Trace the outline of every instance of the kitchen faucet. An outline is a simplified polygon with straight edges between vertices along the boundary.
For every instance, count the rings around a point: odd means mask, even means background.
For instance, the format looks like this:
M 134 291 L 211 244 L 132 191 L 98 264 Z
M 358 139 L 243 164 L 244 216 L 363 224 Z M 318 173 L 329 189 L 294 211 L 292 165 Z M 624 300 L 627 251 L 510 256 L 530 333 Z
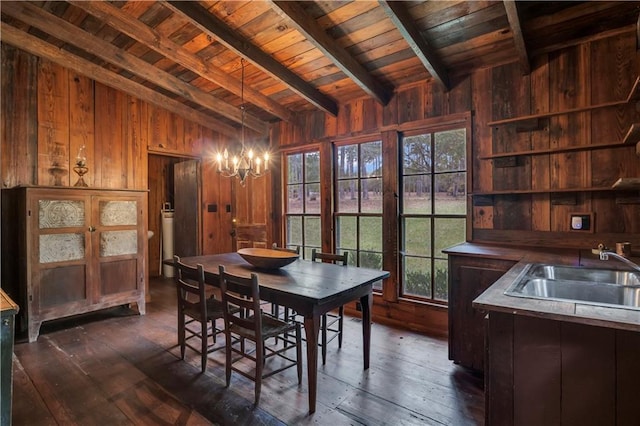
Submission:
M 639 272 L 640 272 L 640 266 L 623 256 L 607 248 L 602 243 L 596 248 L 592 249 L 592 252 L 599 255 L 599 259 L 604 261 L 609 260 L 609 256 L 619 260 Z

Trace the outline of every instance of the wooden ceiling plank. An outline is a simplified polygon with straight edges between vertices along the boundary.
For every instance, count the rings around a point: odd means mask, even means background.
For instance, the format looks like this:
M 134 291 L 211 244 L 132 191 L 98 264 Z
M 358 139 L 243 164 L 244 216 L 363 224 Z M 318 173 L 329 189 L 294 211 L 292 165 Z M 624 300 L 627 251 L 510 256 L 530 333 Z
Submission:
M 88 77 L 98 82 L 126 93 L 134 97 L 150 103 L 210 129 L 234 138 L 239 137 L 239 130 L 219 120 L 190 108 L 175 100 L 162 95 L 155 91 L 112 72 L 107 70 L 96 64 L 65 51 L 23 31 L 17 29 L 2 21 L 0 27 L 2 34 L 2 42 L 7 43 L 36 56 L 43 58 Z
M 214 112 L 239 123 L 244 123 L 249 127 L 257 131 L 264 133 L 268 132 L 268 126 L 266 122 L 247 114 L 243 115 L 242 111 L 225 103 L 210 95 L 155 67 L 117 47 L 83 31 L 79 28 L 27 2 L 3 4 L 3 12 L 49 34 L 54 34 L 57 38 L 82 49 L 145 79 L 164 89 L 200 104 Z
M 386 89 L 359 63 L 344 49 L 337 45 L 336 41 L 332 38 L 308 15 L 304 11 L 296 2 L 286 1 L 271 1 L 275 8 L 285 17 L 291 20 L 299 31 L 304 34 L 311 43 L 312 43 L 328 57 L 348 76 L 369 95 L 383 105 L 387 104 L 391 98 L 392 91 Z
M 214 37 L 232 51 L 250 61 L 267 73 L 291 87 L 297 93 L 319 108 L 335 116 L 338 112 L 338 105 L 334 100 L 324 94 L 279 63 L 270 56 L 248 41 L 240 37 L 222 21 L 197 3 L 193 2 L 170 1 L 163 3 L 176 13 L 180 13 L 191 19 L 194 25 L 198 26 L 201 30 Z
M 151 28 L 106 2 L 71 1 L 71 3 L 100 19 L 106 22 L 111 26 L 133 38 L 142 44 L 210 81 L 239 96 L 242 94 L 242 83 L 213 65 L 209 64 Z M 261 93 L 245 86 L 243 95 L 247 101 L 284 120 L 290 122 L 294 121 L 294 113 Z
M 421 35 L 412 18 L 405 7 L 402 3 L 383 0 L 379 0 L 379 2 L 385 12 L 396 26 L 398 30 L 425 67 L 438 83 L 440 83 L 447 91 L 450 90 L 449 78 L 446 69 L 440 59 L 433 51 Z
M 527 75 L 531 73 L 531 68 L 529 59 L 521 27 L 515 0 L 503 0 L 503 2 L 506 12 L 509 24 L 513 37 L 513 39 L 523 75 Z

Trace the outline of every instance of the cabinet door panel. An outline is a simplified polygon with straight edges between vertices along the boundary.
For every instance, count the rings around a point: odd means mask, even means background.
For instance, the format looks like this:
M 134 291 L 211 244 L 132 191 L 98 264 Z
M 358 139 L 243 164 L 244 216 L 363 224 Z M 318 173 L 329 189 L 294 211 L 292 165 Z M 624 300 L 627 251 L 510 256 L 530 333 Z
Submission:
M 85 226 L 85 200 L 55 199 L 42 199 L 38 201 L 38 207 L 39 229 L 50 229 Z
M 50 263 L 80 260 L 85 258 L 85 241 L 84 234 L 74 233 L 64 233 L 62 234 L 43 234 L 39 236 L 39 263 L 43 264 Z
M 137 259 L 128 259 L 124 260 L 111 262 L 104 262 L 100 264 L 100 269 L 101 295 L 107 295 L 136 290 L 137 286 Z
M 136 255 L 138 251 L 137 239 L 138 240 L 138 230 L 125 230 L 123 231 L 105 231 L 100 233 L 100 244 L 99 257 L 107 257 L 125 255 Z
M 86 287 L 85 283 L 86 279 L 86 272 L 85 265 L 73 265 L 42 270 L 40 277 L 40 307 L 44 309 L 76 302 L 82 302 L 87 301 Z
M 137 214 L 137 202 L 133 200 L 117 200 L 113 201 L 107 200 L 101 200 L 99 203 L 99 213 L 100 217 L 99 222 L 101 226 L 113 226 L 134 225 L 138 225 Z

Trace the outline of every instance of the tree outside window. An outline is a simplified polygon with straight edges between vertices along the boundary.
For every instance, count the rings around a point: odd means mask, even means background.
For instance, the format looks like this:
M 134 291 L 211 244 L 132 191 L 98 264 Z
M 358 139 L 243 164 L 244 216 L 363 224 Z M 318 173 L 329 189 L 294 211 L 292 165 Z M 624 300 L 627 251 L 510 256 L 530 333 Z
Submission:
M 401 199 L 401 211 L 400 215 L 401 233 L 399 258 L 401 273 L 401 294 L 405 296 L 424 298 L 435 301 L 446 302 L 448 294 L 448 284 L 447 255 L 441 251 L 446 248 L 465 241 L 466 229 L 467 182 L 466 169 L 467 136 L 465 128 L 407 136 L 402 138 Z
M 335 208 L 336 250 L 339 254 L 347 250 L 350 254 L 349 263 L 359 266 L 382 270 L 382 141 L 373 141 L 362 143 L 337 146 L 335 156 L 336 191 L 335 196 Z M 374 289 L 381 290 L 381 282 L 374 284 Z
M 287 174 L 285 216 L 285 226 L 286 234 L 285 243 L 287 247 L 292 248 L 300 247 L 302 258 L 309 258 L 312 248 L 320 249 L 321 245 L 320 194 L 320 171 L 319 150 L 300 153 L 287 154 L 285 158 Z

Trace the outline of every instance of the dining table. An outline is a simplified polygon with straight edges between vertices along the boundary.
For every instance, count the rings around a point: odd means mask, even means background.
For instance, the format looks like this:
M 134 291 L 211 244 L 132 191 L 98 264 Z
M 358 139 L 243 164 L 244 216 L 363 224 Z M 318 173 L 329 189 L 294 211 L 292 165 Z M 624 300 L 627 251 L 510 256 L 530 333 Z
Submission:
M 371 314 L 373 299 L 373 284 L 390 276 L 388 271 L 352 266 L 345 266 L 299 259 L 285 266 L 275 269 L 264 269 L 255 267 L 246 261 L 237 253 L 229 253 L 184 257 L 180 259 L 185 264 L 193 266 L 202 263 L 205 274 L 205 282 L 211 285 L 219 286 L 219 265 L 223 265 L 228 273 L 247 277 L 252 273 L 257 273 L 261 300 L 292 309 L 304 318 L 303 324 L 305 328 L 309 403 L 309 414 L 316 412 L 318 353 L 318 335 L 322 315 L 353 301 L 360 302 L 362 319 L 363 355 L 364 370 L 369 369 L 371 340 Z

